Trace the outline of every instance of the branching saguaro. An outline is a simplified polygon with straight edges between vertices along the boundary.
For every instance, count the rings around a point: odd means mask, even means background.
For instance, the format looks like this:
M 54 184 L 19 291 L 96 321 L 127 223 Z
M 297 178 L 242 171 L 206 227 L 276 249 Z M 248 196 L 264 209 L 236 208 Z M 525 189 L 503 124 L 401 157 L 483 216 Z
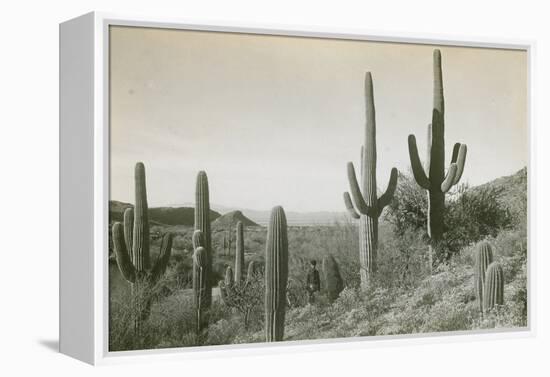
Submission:
M 166 233 L 162 239 L 158 257 L 151 268 L 148 214 L 145 169 L 144 164 L 140 162 L 135 165 L 135 209 L 129 207 L 124 211 L 123 223 L 115 222 L 112 230 L 115 254 L 118 267 L 122 275 L 132 286 L 132 292 L 134 296 L 143 294 L 143 288 L 153 284 L 163 275 L 168 264 L 171 253 L 173 237 L 171 233 Z M 136 329 L 139 330 L 141 322 L 146 319 L 149 313 L 150 301 L 148 297 L 134 297 L 137 315 L 135 321 Z
M 283 341 L 286 304 L 286 290 L 288 278 L 288 243 L 286 215 L 282 207 L 278 206 L 273 208 L 271 213 L 267 236 L 265 263 L 265 328 L 266 342 Z
M 445 193 L 458 183 L 462 176 L 465 164 L 467 149 L 466 144 L 456 143 L 454 146 L 449 167 L 445 173 L 444 106 L 444 98 L 442 74 L 441 54 L 437 48 L 433 54 L 434 78 L 432 123 L 428 125 L 428 143 L 425 170 L 422 165 L 418 152 L 415 136 L 411 134 L 408 139 L 409 154 L 414 177 L 418 185 L 428 192 L 428 209 L 427 232 L 430 239 L 429 257 L 430 270 L 433 265 L 433 256 L 443 236 L 444 226 Z
M 378 219 L 384 208 L 392 200 L 397 184 L 398 173 L 396 168 L 392 168 L 388 185 L 384 194 L 379 197 L 377 193 L 376 172 L 377 153 L 376 148 L 376 127 L 373 85 L 371 73 L 367 71 L 365 82 L 366 106 L 366 123 L 364 144 L 361 148 L 361 187 L 358 183 L 353 163 L 349 162 L 347 166 L 347 171 L 351 194 L 345 192 L 343 196 L 345 205 L 351 216 L 359 221 L 359 246 L 361 285 L 364 289 L 368 286 L 369 280 L 376 271 L 376 261 L 378 242 Z

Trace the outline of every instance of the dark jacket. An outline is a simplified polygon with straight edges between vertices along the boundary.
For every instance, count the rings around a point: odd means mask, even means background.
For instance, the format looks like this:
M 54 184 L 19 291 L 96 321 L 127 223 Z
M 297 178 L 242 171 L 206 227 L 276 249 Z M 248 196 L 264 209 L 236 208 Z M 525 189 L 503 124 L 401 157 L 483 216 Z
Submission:
M 318 270 L 314 269 L 315 270 L 310 271 L 307 276 L 307 289 L 312 292 L 320 291 L 320 276 Z

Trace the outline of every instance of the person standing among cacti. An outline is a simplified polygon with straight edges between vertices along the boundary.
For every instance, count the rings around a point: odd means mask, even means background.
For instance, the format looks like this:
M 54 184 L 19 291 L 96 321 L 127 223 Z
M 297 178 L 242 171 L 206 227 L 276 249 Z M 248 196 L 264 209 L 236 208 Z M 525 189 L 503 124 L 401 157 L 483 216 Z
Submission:
M 321 288 L 320 287 L 320 276 L 318 271 L 316 268 L 316 261 L 311 259 L 310 263 L 311 269 L 307 276 L 307 283 L 308 301 L 311 305 L 314 301 L 315 297 L 315 292 L 319 292 Z

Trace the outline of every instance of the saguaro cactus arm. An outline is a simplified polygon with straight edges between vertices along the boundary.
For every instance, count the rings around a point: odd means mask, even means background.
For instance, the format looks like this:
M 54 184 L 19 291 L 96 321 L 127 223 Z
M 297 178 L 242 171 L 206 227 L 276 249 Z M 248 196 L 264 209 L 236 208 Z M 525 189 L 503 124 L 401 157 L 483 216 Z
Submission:
M 441 191 L 444 193 L 448 192 L 453 185 L 453 183 L 455 180 L 456 175 L 457 171 L 457 165 L 456 163 L 452 163 L 449 168 L 446 175 L 444 180 L 441 185 Z
M 160 252 L 156 261 L 151 271 L 151 275 L 153 280 L 157 280 L 163 275 L 167 268 L 171 253 L 173 240 L 173 236 L 172 233 L 167 233 L 163 236 L 160 247 Z
M 362 193 L 359 186 L 355 172 L 354 166 L 352 162 L 348 162 L 347 168 L 349 185 L 350 185 L 351 196 L 353 197 L 353 201 L 357 209 L 361 214 L 366 215 L 372 217 L 378 217 L 378 209 L 375 207 L 368 206 L 365 201 Z
M 344 192 L 343 196 L 345 205 L 351 217 L 355 219 L 359 219 L 361 217 L 360 216 L 356 211 L 353 205 L 349 192 Z
M 391 201 L 395 192 L 397 185 L 398 176 L 398 172 L 396 168 L 392 168 L 387 188 L 383 195 L 378 198 L 378 214 L 382 213 L 383 208 L 388 205 Z
M 419 157 L 417 145 L 415 136 L 411 134 L 408 138 L 409 153 L 413 175 L 418 185 L 427 190 L 431 189 L 430 188 L 430 182 L 425 172 Z
M 117 264 L 122 275 L 126 280 L 132 283 L 135 282 L 136 275 L 136 271 L 134 266 L 131 260 L 128 252 L 126 248 L 123 225 L 119 221 L 113 225 L 112 234 L 114 247 Z
M 134 209 L 130 207 L 125 210 L 123 215 L 124 233 L 126 248 L 129 253 L 130 258 L 132 261 L 133 257 L 132 251 L 133 249 L 133 237 L 134 215 Z
M 193 233 L 192 237 L 193 249 L 196 249 L 200 247 L 204 247 L 204 236 L 202 231 L 200 230 L 195 230 Z
M 456 163 L 457 167 L 457 171 L 452 185 L 455 185 L 459 182 L 462 176 L 464 169 L 467 152 L 467 144 L 456 143 L 453 150 L 453 154 L 451 162 Z M 458 152 L 455 154 L 455 150 Z

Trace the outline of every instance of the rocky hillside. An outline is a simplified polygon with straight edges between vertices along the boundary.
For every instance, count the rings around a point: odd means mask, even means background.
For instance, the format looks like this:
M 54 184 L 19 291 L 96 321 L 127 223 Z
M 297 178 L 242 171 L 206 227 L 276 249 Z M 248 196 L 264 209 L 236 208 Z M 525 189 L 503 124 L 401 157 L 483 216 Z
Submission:
M 254 222 L 244 215 L 240 210 L 235 210 L 237 211 L 232 211 L 225 214 L 219 217 L 212 223 L 212 227 L 218 229 L 231 229 L 236 226 L 237 222 L 241 221 L 244 226 L 258 226 L 258 224 Z

